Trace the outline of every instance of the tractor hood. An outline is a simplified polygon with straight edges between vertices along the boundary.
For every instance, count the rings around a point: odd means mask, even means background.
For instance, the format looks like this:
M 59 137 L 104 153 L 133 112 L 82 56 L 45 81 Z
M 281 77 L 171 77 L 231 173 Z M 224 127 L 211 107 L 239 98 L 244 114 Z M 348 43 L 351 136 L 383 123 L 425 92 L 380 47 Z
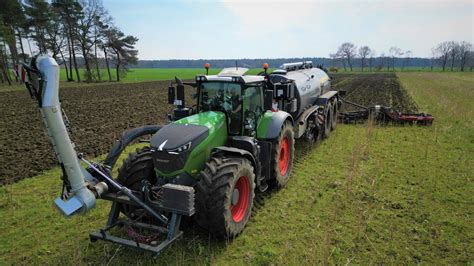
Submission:
M 208 127 L 200 125 L 184 124 L 177 124 L 173 123 L 164 127 L 160 130 L 152 137 L 151 142 L 151 146 L 159 151 L 178 152 L 185 151 L 191 149 L 200 143 L 208 136 L 209 132 Z
M 179 120 L 165 126 L 156 133 L 152 138 L 150 143 L 153 153 L 155 169 L 160 176 L 173 176 L 183 172 L 187 172 L 192 176 L 196 174 L 201 170 L 198 165 L 201 160 L 205 162 L 212 149 L 218 146 L 224 145 L 227 138 L 227 127 L 225 121 L 225 114 L 218 112 L 203 112 Z

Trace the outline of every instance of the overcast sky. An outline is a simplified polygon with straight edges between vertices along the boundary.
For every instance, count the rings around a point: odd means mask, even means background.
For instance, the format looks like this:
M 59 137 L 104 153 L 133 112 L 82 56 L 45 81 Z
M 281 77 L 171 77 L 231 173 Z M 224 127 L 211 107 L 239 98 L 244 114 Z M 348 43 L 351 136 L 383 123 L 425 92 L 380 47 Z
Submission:
M 244 58 L 328 57 L 342 42 L 349 41 L 358 46 L 367 45 L 376 51 L 377 55 L 387 53 L 391 46 L 400 47 L 403 51 L 411 50 L 414 56 L 431 57 L 431 48 L 440 42 L 449 40 L 474 42 L 474 0 L 435 1 L 397 0 L 378 1 L 374 0 L 352 1 L 260 0 L 220 1 L 132 0 L 103 0 L 105 6 L 114 18 L 117 25 L 127 34 L 131 34 L 139 38 L 137 46 L 140 59 L 219 59 Z

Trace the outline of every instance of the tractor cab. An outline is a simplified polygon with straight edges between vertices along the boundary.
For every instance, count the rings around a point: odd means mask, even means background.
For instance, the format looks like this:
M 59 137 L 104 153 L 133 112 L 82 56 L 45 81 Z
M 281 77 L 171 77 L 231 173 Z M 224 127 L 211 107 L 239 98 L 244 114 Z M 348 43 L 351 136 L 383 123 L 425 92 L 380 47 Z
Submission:
M 221 111 L 226 115 L 229 135 L 244 135 L 251 136 L 255 134 L 255 130 L 260 117 L 263 115 L 264 111 L 263 93 L 264 89 L 264 77 L 258 76 L 246 76 L 240 74 L 247 70 L 242 68 L 233 72 L 232 69 L 225 69 L 215 76 L 196 76 L 198 100 L 197 98 L 197 112 L 216 111 Z
M 237 135 L 254 136 L 260 119 L 268 108 L 265 108 L 265 96 L 265 80 L 263 76 L 245 75 L 248 70 L 247 68 L 224 68 L 218 75 L 200 75 L 196 76 L 194 84 L 186 83 L 181 83 L 194 86 L 197 90 L 195 97 L 197 99 L 195 110 L 184 107 L 184 93 L 180 92 L 180 81 L 177 81 L 178 87 L 178 99 L 174 99 L 174 87 L 170 87 L 170 103 L 174 103 L 178 107 L 174 112 L 174 120 L 189 116 L 191 113 L 216 112 L 222 112 L 226 117 L 228 135 Z M 267 101 L 271 102 L 271 97 Z

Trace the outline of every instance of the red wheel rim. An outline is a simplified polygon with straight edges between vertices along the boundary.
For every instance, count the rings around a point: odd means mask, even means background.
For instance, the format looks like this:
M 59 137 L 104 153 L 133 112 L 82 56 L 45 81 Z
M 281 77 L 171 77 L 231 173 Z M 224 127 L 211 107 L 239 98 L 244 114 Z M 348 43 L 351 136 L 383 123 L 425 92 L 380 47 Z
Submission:
M 289 141 L 287 137 L 284 137 L 280 142 L 280 146 L 279 161 L 278 165 L 281 176 L 285 176 L 287 172 L 289 167 L 290 157 L 290 145 Z
M 237 223 L 243 220 L 249 205 L 250 191 L 250 186 L 249 181 L 247 176 L 241 176 L 237 181 L 234 187 L 233 196 L 231 200 L 231 212 L 233 221 Z M 234 203 L 234 195 L 237 191 L 238 199 Z

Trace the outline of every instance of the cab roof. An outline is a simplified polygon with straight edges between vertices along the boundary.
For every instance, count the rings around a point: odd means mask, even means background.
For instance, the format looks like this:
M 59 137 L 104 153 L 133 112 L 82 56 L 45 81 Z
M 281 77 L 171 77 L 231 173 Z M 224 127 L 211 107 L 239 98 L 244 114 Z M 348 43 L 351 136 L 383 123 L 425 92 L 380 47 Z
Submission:
M 240 67 L 238 68 L 225 68 L 221 70 L 221 72 L 216 75 L 196 75 L 196 81 L 199 82 L 207 81 L 224 82 L 234 82 L 244 84 L 249 84 L 258 83 L 264 81 L 264 77 L 255 75 L 244 75 L 249 69 Z

